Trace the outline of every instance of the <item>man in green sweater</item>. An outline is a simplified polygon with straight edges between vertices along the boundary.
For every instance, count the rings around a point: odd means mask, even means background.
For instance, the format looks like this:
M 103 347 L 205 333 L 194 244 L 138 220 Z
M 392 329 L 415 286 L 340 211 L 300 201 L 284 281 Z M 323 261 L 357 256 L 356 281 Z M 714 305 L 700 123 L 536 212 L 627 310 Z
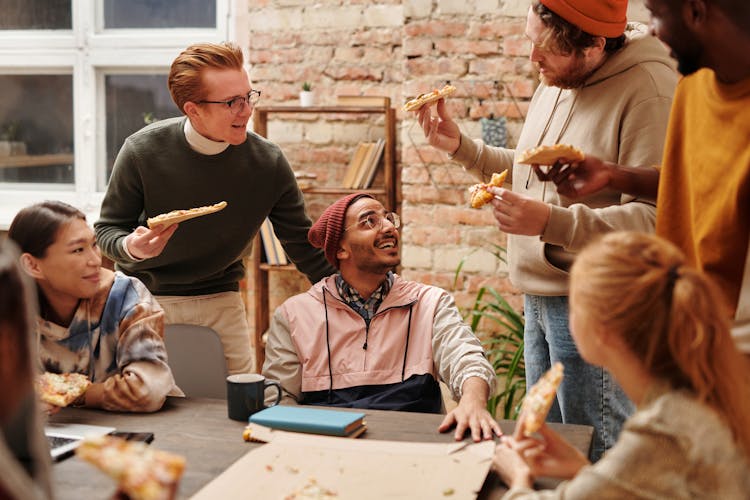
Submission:
M 229 373 L 251 372 L 254 364 L 244 303 L 239 293 L 239 281 L 246 275 L 242 260 L 265 218 L 269 217 L 286 252 L 295 264 L 313 283 L 334 272 L 319 249 L 312 248 L 306 237 L 312 221 L 306 215 L 303 197 L 296 183 L 293 172 L 279 147 L 245 128 L 261 92 L 251 88 L 240 48 L 232 43 L 210 44 L 191 45 L 177 57 L 171 66 L 168 83 L 173 100 L 186 116 L 159 121 L 144 128 L 126 139 L 117 157 L 95 230 L 98 242 L 104 254 L 115 261 L 118 269 L 143 281 L 164 308 L 166 324 L 194 324 L 210 327 L 221 337 Z M 228 206 L 220 212 L 167 227 L 146 228 L 146 219 L 173 210 L 209 205 L 225 200 Z

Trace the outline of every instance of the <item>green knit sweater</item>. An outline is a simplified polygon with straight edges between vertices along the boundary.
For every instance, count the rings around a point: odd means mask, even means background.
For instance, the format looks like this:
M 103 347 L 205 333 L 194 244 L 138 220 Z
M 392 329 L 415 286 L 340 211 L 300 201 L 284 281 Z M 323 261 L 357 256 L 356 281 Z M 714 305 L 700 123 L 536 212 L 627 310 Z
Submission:
M 127 138 L 117 157 L 95 230 L 98 242 L 104 254 L 116 262 L 117 269 L 140 279 L 155 295 L 198 295 L 238 290 L 245 273 L 242 257 L 249 253 L 252 241 L 265 217 L 269 217 L 286 252 L 298 268 L 313 282 L 335 272 L 319 249 L 314 249 L 306 239 L 311 222 L 305 212 L 304 201 L 289 164 L 278 146 L 251 132 L 244 144 L 229 147 L 218 155 L 203 155 L 190 148 L 183 131 L 186 117 L 179 117 L 158 122 L 146 127 Z M 173 210 L 213 204 L 223 200 L 229 203 L 225 209 L 217 213 L 183 222 L 159 256 L 136 262 L 128 258 L 122 247 L 122 240 L 149 217 Z

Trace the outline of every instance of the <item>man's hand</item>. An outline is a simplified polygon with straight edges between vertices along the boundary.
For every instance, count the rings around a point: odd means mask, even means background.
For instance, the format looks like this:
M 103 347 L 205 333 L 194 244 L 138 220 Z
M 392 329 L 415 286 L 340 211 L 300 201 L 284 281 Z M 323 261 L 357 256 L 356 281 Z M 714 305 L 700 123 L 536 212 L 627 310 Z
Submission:
M 551 210 L 548 204 L 514 192 L 504 188 L 491 187 L 487 190 L 496 196 L 491 202 L 493 209 L 493 213 L 498 223 L 500 229 L 506 233 L 531 236 L 537 236 L 543 234 L 548 222 Z
M 473 441 L 478 442 L 483 439 L 488 440 L 493 438 L 493 434 L 499 436 L 503 434 L 499 424 L 490 414 L 486 408 L 489 390 L 486 382 L 478 377 L 471 377 L 464 382 L 462 389 L 463 393 L 461 399 L 457 407 L 447 414 L 438 428 L 439 432 L 446 432 L 455 425 L 455 438 L 457 442 L 463 440 L 466 430 L 470 428 Z
M 128 250 L 132 256 L 138 259 L 145 259 L 155 257 L 161 254 L 167 243 L 178 227 L 178 224 L 174 224 L 165 228 L 162 226 L 157 226 L 151 229 L 141 226 L 137 227 L 134 232 L 126 237 L 125 244 Z
M 502 444 L 516 451 L 525 461 L 532 476 L 538 476 L 553 477 L 563 479 L 570 479 L 575 476 L 582 467 L 591 464 L 581 452 L 566 441 L 558 434 L 552 430 L 545 424 L 539 430 L 542 439 L 528 438 L 515 439 L 507 436 L 502 437 Z
M 427 105 L 423 106 L 417 112 L 418 121 L 423 130 L 424 134 L 430 145 L 449 154 L 454 154 L 458 149 L 460 145 L 461 133 L 459 127 L 451 118 L 446 108 L 444 99 L 440 99 L 437 103 L 436 108 L 438 116 L 433 117 L 431 110 L 432 106 Z
M 612 180 L 612 168 L 615 164 L 610 164 L 592 156 L 586 156 L 583 161 L 571 163 L 562 163 L 558 162 L 552 165 L 545 173 L 539 165 L 532 165 L 533 170 L 541 181 L 551 181 L 555 183 L 559 194 L 574 199 L 595 193 L 608 186 Z

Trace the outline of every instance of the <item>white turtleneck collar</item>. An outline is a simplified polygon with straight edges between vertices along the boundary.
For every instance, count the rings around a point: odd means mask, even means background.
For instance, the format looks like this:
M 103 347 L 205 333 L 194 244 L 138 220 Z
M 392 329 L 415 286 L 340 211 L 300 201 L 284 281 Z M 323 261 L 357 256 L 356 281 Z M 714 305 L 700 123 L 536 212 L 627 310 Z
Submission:
M 225 142 L 217 142 L 205 137 L 196 131 L 192 125 L 190 119 L 186 119 L 184 127 L 184 133 L 187 141 L 191 148 L 197 152 L 206 155 L 215 155 L 223 152 L 229 147 L 229 143 Z

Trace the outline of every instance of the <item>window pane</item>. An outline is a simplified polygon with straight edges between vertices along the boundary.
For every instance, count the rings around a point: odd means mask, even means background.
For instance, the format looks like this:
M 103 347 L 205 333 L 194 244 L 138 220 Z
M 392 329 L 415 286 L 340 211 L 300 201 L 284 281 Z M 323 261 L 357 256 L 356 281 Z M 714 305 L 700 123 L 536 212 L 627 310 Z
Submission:
M 120 28 L 175 28 L 180 27 L 203 28 L 214 28 L 216 24 L 216 2 L 207 0 L 104 0 L 104 25 L 105 29 Z
M 14 30 L 23 29 L 72 29 L 71 14 L 71 0 L 4 0 L 0 3 L 1 7 L 0 22 L 0 29 L 10 29 Z
M 71 75 L 0 75 L 0 128 L 0 182 L 72 183 L 74 179 L 73 172 L 73 97 Z
M 109 179 L 115 158 L 124 141 L 128 136 L 152 122 L 167 118 L 182 115 L 172 100 L 167 87 L 167 74 L 122 74 L 120 75 L 109 75 L 105 76 L 106 96 L 106 141 L 107 161 L 106 182 Z

